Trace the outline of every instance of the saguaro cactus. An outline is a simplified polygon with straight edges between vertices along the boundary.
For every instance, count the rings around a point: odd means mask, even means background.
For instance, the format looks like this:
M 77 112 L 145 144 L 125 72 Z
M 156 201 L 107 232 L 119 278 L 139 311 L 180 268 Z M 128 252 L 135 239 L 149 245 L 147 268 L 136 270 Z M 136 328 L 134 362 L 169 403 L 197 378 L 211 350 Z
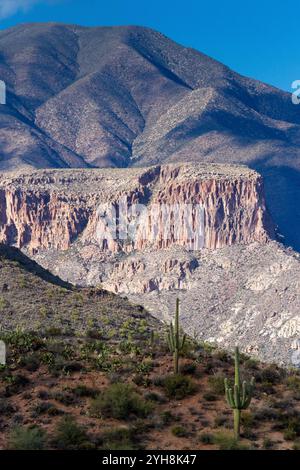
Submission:
M 183 348 L 185 343 L 186 337 L 185 333 L 182 337 L 180 337 L 179 322 L 179 300 L 177 297 L 176 302 L 175 323 L 174 327 L 172 321 L 170 324 L 168 336 L 168 343 L 170 351 L 173 355 L 174 361 L 174 371 L 177 375 L 179 372 L 179 355 Z
M 253 395 L 254 385 L 254 380 L 253 376 L 250 382 L 243 381 L 241 384 L 240 375 L 240 359 L 239 350 L 237 346 L 235 349 L 235 381 L 233 389 L 229 386 L 227 378 L 224 382 L 225 384 L 225 393 L 226 399 L 229 405 L 233 409 L 234 419 L 234 434 L 237 440 L 240 435 L 240 425 L 241 411 L 247 409 L 249 406 Z

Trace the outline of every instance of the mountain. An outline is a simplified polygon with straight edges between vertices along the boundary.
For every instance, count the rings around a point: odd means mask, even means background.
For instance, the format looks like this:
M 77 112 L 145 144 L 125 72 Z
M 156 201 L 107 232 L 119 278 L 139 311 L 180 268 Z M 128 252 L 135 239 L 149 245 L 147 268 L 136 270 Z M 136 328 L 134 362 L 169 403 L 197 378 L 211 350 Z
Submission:
M 272 215 L 287 243 L 300 250 L 300 116 L 299 107 L 292 104 L 290 94 L 255 80 L 241 76 L 220 63 L 195 50 L 180 46 L 156 31 L 136 26 L 91 28 L 69 25 L 51 23 L 47 24 L 24 24 L 0 32 L 0 78 L 6 82 L 8 91 L 7 106 L 0 105 L 0 169 L 4 171 L 27 167 L 42 168 L 72 168 L 145 166 L 158 163 L 183 161 L 245 163 L 260 171 L 265 178 L 267 201 Z

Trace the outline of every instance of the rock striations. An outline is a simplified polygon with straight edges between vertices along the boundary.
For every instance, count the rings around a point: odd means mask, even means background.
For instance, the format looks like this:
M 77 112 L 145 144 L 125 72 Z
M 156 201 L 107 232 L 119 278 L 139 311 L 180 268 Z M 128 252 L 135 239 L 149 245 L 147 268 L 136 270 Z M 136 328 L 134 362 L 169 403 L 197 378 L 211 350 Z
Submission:
M 130 252 L 136 250 L 169 248 L 176 245 L 192 249 L 210 248 L 214 249 L 238 243 L 246 244 L 254 241 L 265 242 L 273 229 L 266 211 L 261 178 L 257 173 L 242 166 L 178 164 L 131 170 L 95 170 L 75 171 L 45 170 L 26 175 L 19 174 L 15 176 L 8 175 L 0 177 L 0 242 L 16 246 L 34 255 L 44 250 L 67 250 L 75 243 L 79 243 L 85 248 L 94 244 L 101 253 Z

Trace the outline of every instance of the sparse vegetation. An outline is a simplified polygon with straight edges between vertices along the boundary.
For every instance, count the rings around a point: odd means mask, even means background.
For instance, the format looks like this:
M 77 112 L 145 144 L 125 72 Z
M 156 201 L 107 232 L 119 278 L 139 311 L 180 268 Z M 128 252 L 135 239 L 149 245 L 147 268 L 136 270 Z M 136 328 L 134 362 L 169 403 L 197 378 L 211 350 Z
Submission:
M 3 317 L 4 327 L 0 333 L 0 337 L 8 346 L 7 366 L 0 366 L 0 410 L 1 418 L 0 449 L 106 449 L 173 448 L 182 449 L 183 440 L 190 449 L 242 449 L 247 448 L 300 449 L 300 373 L 295 369 L 286 371 L 275 365 L 265 365 L 246 356 L 241 356 L 240 372 L 248 381 L 252 374 L 256 379 L 256 385 L 249 408 L 241 414 L 241 436 L 239 442 L 231 431 L 232 423 L 231 412 L 224 402 L 224 378 L 232 368 L 233 358 L 229 353 L 208 344 L 186 339 L 180 353 L 180 373 L 174 375 L 174 365 L 170 357 L 165 339 L 167 331 L 143 310 L 104 291 L 99 292 L 94 289 L 80 289 L 79 296 L 68 286 L 49 285 L 46 281 L 10 262 L 0 270 L 0 278 L 8 287 L 3 287 L 2 296 L 8 300 Z M 20 290 L 20 276 L 13 276 L 21 270 L 26 279 Z M 49 313 L 41 320 L 39 310 L 44 305 Z M 32 321 L 28 322 L 28 311 L 32 312 Z M 4 279 L 6 268 L 10 275 Z

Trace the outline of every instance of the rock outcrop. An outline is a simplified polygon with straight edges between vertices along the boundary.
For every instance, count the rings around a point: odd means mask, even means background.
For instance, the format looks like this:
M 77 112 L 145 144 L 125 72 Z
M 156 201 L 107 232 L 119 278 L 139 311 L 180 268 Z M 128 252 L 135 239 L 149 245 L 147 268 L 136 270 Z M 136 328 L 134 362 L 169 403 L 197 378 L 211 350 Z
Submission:
M 92 244 L 102 253 L 130 252 L 136 250 L 168 248 L 175 245 L 191 249 L 209 248 L 214 249 L 238 243 L 246 244 L 254 241 L 265 242 L 273 230 L 266 211 L 261 178 L 257 173 L 243 166 L 176 164 L 136 170 L 106 170 L 64 171 L 50 170 L 37 172 L 30 175 L 3 176 L 0 180 L 0 242 L 15 246 L 33 254 L 46 250 L 66 250 L 79 240 L 84 247 Z

